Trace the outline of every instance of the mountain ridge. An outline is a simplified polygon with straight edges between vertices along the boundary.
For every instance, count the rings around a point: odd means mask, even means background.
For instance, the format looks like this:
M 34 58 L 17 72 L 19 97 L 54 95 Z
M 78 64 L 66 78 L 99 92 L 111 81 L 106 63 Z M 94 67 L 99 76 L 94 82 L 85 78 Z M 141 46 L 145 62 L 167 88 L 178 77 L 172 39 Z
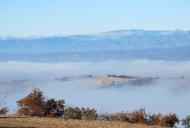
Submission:
M 182 33 L 190 33 L 190 30 L 177 29 L 171 30 L 152 30 L 136 29 L 122 29 L 118 30 L 108 31 L 95 33 L 83 34 L 64 34 L 48 35 L 49 36 L 40 35 L 42 36 L 38 35 L 32 35 L 20 37 L 13 36 L 9 35 L 5 36 L 0 36 L 0 40 L 8 40 L 12 39 L 10 40 L 19 39 L 27 40 L 32 39 L 30 40 L 37 39 L 47 38 L 62 37 L 66 37 L 81 36 L 91 36 L 89 37 L 98 36 L 104 34 L 119 33 L 122 34 L 120 33 L 133 32 L 156 32 L 171 33 L 175 33 L 173 32 L 177 33 L 181 32 Z
M 115 58 L 121 58 L 126 59 L 124 58 L 151 59 L 167 59 L 186 60 L 186 59 L 190 60 L 190 49 L 189 51 L 190 45 L 190 32 L 181 30 L 171 31 L 156 31 L 134 30 L 120 30 L 116 31 L 112 31 L 104 33 L 100 33 L 95 35 L 76 35 L 56 37 L 47 37 L 31 39 L 26 39 L 10 38 L 6 40 L 0 39 L 0 54 L 1 58 L 5 58 L 5 60 L 13 58 L 27 58 L 27 56 L 32 56 L 38 58 L 40 61 L 39 56 L 43 61 L 43 57 L 47 58 L 47 55 L 54 56 L 49 58 L 53 59 L 53 57 L 59 59 L 61 55 L 61 59 L 68 58 L 69 55 L 71 57 L 67 60 L 72 60 L 72 58 L 77 60 L 81 60 L 80 58 L 87 60 L 91 57 L 97 59 L 94 57 L 98 56 L 102 59 L 108 57 L 106 58 L 113 59 L 109 56 L 115 56 Z

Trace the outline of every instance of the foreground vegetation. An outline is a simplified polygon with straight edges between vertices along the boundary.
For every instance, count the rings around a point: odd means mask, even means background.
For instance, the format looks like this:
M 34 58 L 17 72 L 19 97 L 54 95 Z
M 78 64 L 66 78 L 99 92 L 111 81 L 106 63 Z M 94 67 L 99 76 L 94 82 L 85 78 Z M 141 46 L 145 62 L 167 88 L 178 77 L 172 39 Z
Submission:
M 0 118 L 0 127 L 11 127 L 15 126 L 22 127 L 54 127 L 83 128 L 87 127 L 92 128 L 98 128 L 102 127 L 109 128 L 119 127 L 123 128 L 124 127 L 128 128 L 133 127 L 140 127 L 144 128 L 149 126 L 150 127 L 174 127 L 179 121 L 177 115 L 173 113 L 167 115 L 157 114 L 152 114 L 146 113 L 145 109 L 141 109 L 131 112 L 127 112 L 111 113 L 113 114 L 108 113 L 104 113 L 98 114 L 95 109 L 89 108 L 83 108 L 73 107 L 69 106 L 65 107 L 65 100 L 46 99 L 43 94 L 39 89 L 34 89 L 30 94 L 23 98 L 17 101 L 17 104 L 19 108 L 14 116 L 15 117 L 6 117 L 4 116 Z M 189 128 L 190 120 L 189 116 L 186 119 L 182 120 L 182 124 L 186 127 Z M 0 115 L 4 115 L 8 112 L 8 108 L 0 108 Z
M 154 128 L 154 126 L 150 126 L 142 124 L 132 124 L 124 122 L 120 122 L 102 121 L 94 121 L 76 120 L 65 120 L 61 118 L 49 118 L 31 117 L 27 118 L 27 117 L 12 118 L 10 117 L 8 118 L 0 118 L 0 127 L 7 128 Z M 157 128 L 159 128 L 158 126 Z

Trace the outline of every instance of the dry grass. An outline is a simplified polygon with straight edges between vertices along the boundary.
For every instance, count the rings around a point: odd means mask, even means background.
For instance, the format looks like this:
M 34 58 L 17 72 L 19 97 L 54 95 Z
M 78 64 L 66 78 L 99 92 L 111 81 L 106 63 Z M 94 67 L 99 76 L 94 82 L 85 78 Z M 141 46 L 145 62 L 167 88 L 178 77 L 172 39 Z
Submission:
M 92 121 L 74 120 L 67 120 L 56 118 L 47 118 L 29 117 L 0 117 L 0 128 L 160 128 L 155 126 L 150 126 L 139 124 L 132 124 L 119 122 L 101 121 Z

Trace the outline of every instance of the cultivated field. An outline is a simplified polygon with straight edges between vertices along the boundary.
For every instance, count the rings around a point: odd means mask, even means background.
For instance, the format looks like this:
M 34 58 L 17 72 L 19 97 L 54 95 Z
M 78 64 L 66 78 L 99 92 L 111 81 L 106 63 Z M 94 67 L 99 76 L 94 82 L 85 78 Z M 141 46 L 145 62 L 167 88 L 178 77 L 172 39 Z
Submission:
M 72 120 L 67 120 L 56 118 L 46 118 L 28 117 L 0 117 L 0 128 L 160 128 L 162 127 L 150 126 L 139 124 L 132 124 L 119 122 L 101 121 L 90 121 Z

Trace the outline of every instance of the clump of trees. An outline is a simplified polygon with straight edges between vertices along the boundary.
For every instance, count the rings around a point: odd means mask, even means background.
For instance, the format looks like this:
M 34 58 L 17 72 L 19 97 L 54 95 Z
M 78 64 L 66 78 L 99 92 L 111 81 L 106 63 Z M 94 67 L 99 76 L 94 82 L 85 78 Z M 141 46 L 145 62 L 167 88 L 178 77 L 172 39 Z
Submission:
M 65 109 L 64 116 L 63 115 L 64 119 L 74 119 L 89 120 L 96 120 L 98 116 L 98 115 L 95 109 L 85 108 L 79 109 L 81 108 L 75 107 L 69 107 Z
M 147 120 L 147 115 L 145 111 L 145 109 L 140 109 L 138 110 L 137 110 L 128 114 L 129 122 L 132 123 L 146 123 L 148 119 Z
M 82 116 L 80 108 L 76 107 L 69 107 L 65 109 L 64 115 L 64 119 L 81 119 L 81 115 Z
M 168 127 L 174 127 L 176 123 L 179 123 L 179 120 L 176 114 L 167 114 L 169 115 L 155 114 L 151 115 L 146 113 L 145 109 L 140 109 L 135 111 L 126 113 L 127 112 L 121 112 L 113 114 L 107 114 L 109 113 L 103 114 L 98 115 L 98 120 L 111 121 L 127 122 L 130 123 L 138 123 L 143 124 L 154 125 Z M 190 123 L 188 119 L 186 119 L 185 121 L 184 119 L 184 124 L 186 124 Z M 188 123 L 186 123 L 187 121 Z
M 20 115 L 35 116 L 44 116 L 45 98 L 43 95 L 43 93 L 38 89 L 34 89 L 30 94 L 20 100 L 17 101 L 17 105 L 21 108 L 16 112 Z
M 152 114 L 154 115 L 149 115 L 149 119 L 148 123 L 151 125 L 160 125 L 162 116 L 161 114 Z
M 81 119 L 84 120 L 96 120 L 98 116 L 97 111 L 95 109 L 87 108 L 82 108 L 81 111 Z
M 139 78 L 136 76 L 131 76 L 121 75 L 117 75 L 113 74 L 112 76 L 112 74 L 108 74 L 107 77 L 112 77 L 121 78 L 130 79 Z
M 17 106 L 18 104 L 19 108 L 17 112 L 18 115 L 32 116 L 45 117 L 61 117 L 65 119 L 69 119 L 88 120 L 98 120 L 111 121 L 115 121 L 133 123 L 137 123 L 161 126 L 172 127 L 176 126 L 174 125 L 179 122 L 179 120 L 176 114 L 170 114 L 166 115 L 158 114 L 147 114 L 145 110 L 146 109 L 141 109 L 131 112 L 122 112 L 111 114 L 106 113 L 102 114 L 97 114 L 97 112 L 95 109 L 87 108 L 69 107 L 65 107 L 65 100 L 46 99 L 43 94 L 39 89 L 34 89 L 30 94 L 23 98 L 17 101 Z M 190 115 L 183 120 L 183 125 L 189 128 L 190 124 Z M 1 113 L 5 114 L 8 110 L 9 109 L 0 109 L 0 115 Z
M 7 107 L 3 107 L 1 108 L 0 106 L 0 115 L 6 115 L 8 112 L 9 111 Z
M 99 120 L 116 121 L 122 122 L 137 123 L 146 123 L 146 125 L 148 121 L 148 117 L 146 113 L 145 114 L 145 109 L 140 109 L 133 112 L 131 112 L 125 113 L 127 112 L 122 112 L 111 114 L 100 114 L 98 117 Z
M 45 117 L 59 117 L 63 116 L 64 110 L 64 100 L 60 100 L 50 99 L 46 100 L 42 92 L 38 89 L 34 89 L 30 94 L 23 98 L 17 101 L 17 106 L 18 104 L 19 108 L 17 112 L 18 115 L 32 116 Z
M 170 115 L 166 115 L 162 116 L 160 125 L 162 126 L 173 127 L 174 127 L 176 123 L 179 123 L 179 120 L 176 114 L 168 114 Z
M 50 99 L 46 101 L 44 107 L 44 116 L 53 117 L 62 117 L 64 113 L 64 105 L 65 101 L 64 100 L 60 100 Z
M 158 125 L 168 127 L 174 127 L 176 123 L 179 123 L 179 120 L 176 114 L 170 114 L 166 115 L 158 114 L 152 114 L 154 115 L 150 115 L 149 118 L 149 124 L 154 125 Z
M 111 117 L 111 121 L 115 121 L 124 122 L 128 122 L 129 120 L 128 114 L 127 113 L 119 112 L 120 113 L 116 113 L 109 116 L 111 116 L 110 119 Z M 108 117 L 108 119 L 109 119 L 109 118 Z

